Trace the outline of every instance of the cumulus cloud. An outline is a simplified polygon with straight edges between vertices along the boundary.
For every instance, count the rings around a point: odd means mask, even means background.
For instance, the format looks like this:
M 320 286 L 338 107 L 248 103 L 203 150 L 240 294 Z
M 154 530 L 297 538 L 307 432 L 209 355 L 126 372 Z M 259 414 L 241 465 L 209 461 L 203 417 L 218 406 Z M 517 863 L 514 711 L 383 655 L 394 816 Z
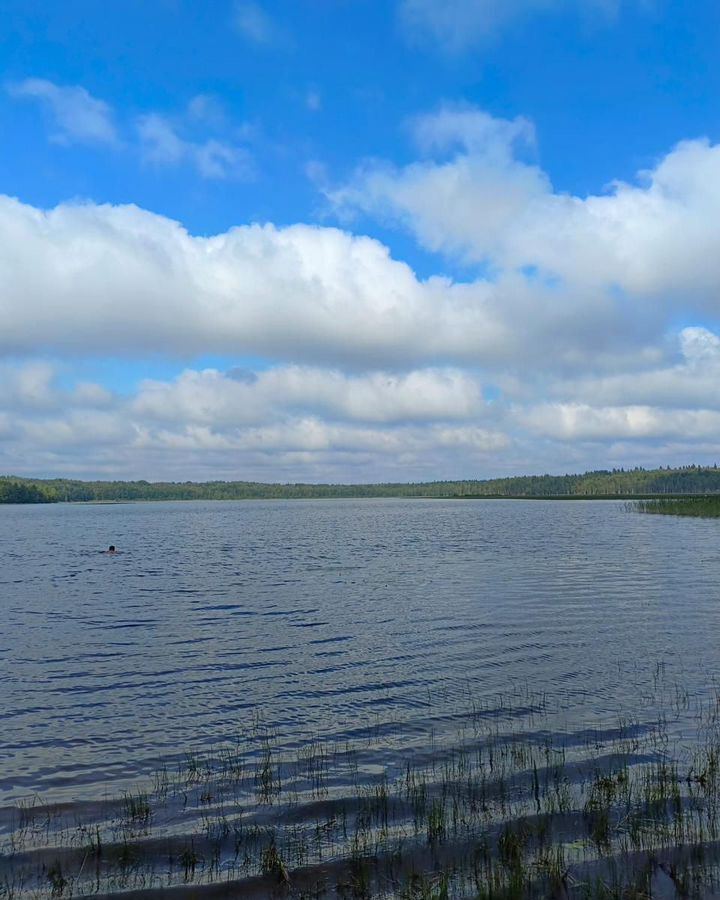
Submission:
M 401 0 L 399 10 L 401 23 L 411 38 L 438 45 L 447 52 L 459 52 L 490 37 L 513 21 L 527 19 L 535 15 L 554 12 L 571 12 L 612 17 L 617 11 L 623 0 L 503 0 L 499 2 L 495 0 Z
M 283 409 L 283 414 L 304 415 L 321 415 L 325 420 L 376 423 L 422 422 L 464 420 L 481 414 L 485 406 L 479 381 L 462 371 L 428 369 L 401 374 L 375 372 L 360 376 L 350 376 L 339 371 L 297 366 L 286 366 L 239 378 L 235 372 L 224 374 L 216 370 L 185 371 L 174 383 L 151 381 L 143 382 L 132 407 L 144 415 L 158 421 L 241 424 L 264 422 L 269 410 Z
M 92 383 L 59 387 L 57 367 L 47 363 L 5 364 L 0 374 L 0 469 L 15 472 L 165 478 L 229 478 L 346 481 L 429 479 L 441 477 L 479 477 L 541 469 L 597 467 L 599 456 L 607 466 L 654 462 L 714 461 L 720 434 L 720 405 L 708 388 L 718 373 L 718 354 L 691 351 L 675 366 L 657 372 L 629 374 L 626 396 L 613 399 L 604 393 L 579 399 L 576 379 L 526 383 L 521 393 L 505 392 L 491 404 L 483 401 L 483 374 L 455 369 L 424 368 L 401 374 L 377 371 L 350 375 L 335 368 L 283 365 L 263 370 L 187 369 L 171 380 L 146 380 L 130 391 L 115 395 Z M 682 354 L 692 344 L 720 345 L 720 337 L 705 329 L 685 329 L 677 340 Z M 702 386 L 675 406 L 669 406 L 664 392 L 675 381 L 678 399 L 689 386 L 686 370 L 690 368 Z M 638 403 L 633 393 L 649 375 L 662 376 L 655 394 Z
M 59 143 L 69 144 L 80 143 L 112 145 L 118 143 L 118 136 L 110 106 L 105 102 L 92 96 L 83 86 L 59 86 L 48 80 L 36 78 L 30 78 L 20 82 L 12 84 L 7 88 L 12 97 L 32 99 L 41 102 L 50 115 L 55 129 L 53 139 Z
M 517 157 L 515 151 L 518 146 L 526 149 L 534 144 L 534 132 L 531 124 L 525 119 L 505 120 L 497 119 L 476 108 L 447 106 L 436 113 L 422 116 L 413 121 L 411 131 L 418 149 L 425 158 L 401 168 L 387 163 L 372 161 L 360 167 L 349 184 L 328 193 L 333 206 L 342 213 L 358 210 L 411 230 L 426 248 L 476 261 L 492 259 L 502 252 L 507 229 L 513 226 L 532 204 L 545 198 L 551 191 L 548 178 L 538 167 Z
M 708 329 L 700 327 L 688 327 L 680 331 L 677 337 L 680 359 L 672 365 L 651 365 L 634 372 L 627 371 L 598 377 L 590 376 L 578 377 L 569 383 L 563 380 L 546 382 L 543 388 L 549 397 L 560 396 L 575 403 L 593 404 L 607 407 L 623 405 L 650 406 L 660 409 L 702 408 L 720 410 L 720 393 L 717 388 L 720 378 L 720 338 Z
M 0 470 L 163 478 L 231 478 L 364 481 L 475 477 L 532 470 L 713 460 L 720 438 L 720 337 L 712 325 L 720 316 L 720 147 L 705 140 L 681 142 L 636 179 L 585 198 L 558 193 L 537 162 L 533 124 L 524 119 L 501 120 L 471 107 L 446 107 L 411 123 L 418 161 L 404 167 L 369 162 L 331 196 L 338 209 L 377 216 L 411 231 L 426 248 L 482 265 L 483 275 L 463 282 L 444 277 L 421 279 L 378 240 L 331 227 L 243 225 L 213 236 L 194 237 L 180 223 L 135 207 L 69 203 L 44 211 L 6 196 L 0 200 Z M 186 368 L 172 379 L 146 379 L 121 394 L 94 383 L 73 383 L 71 371 L 77 357 L 145 358 L 160 354 Z M 158 164 L 192 163 L 179 125 L 157 118 L 154 149 Z M 227 359 L 227 369 L 192 367 L 191 360 L 212 354 Z M 201 101 L 193 114 L 199 122 L 207 112 Z
M 46 213 L 8 198 L 0 198 L 0 252 L 2 256 L 0 306 L 5 326 L 0 334 L 0 352 L 27 352 L 42 346 L 57 352 L 127 354 L 161 350 L 178 355 L 214 352 L 250 353 L 297 360 L 354 360 L 358 364 L 408 365 L 421 358 L 498 356 L 508 325 L 499 320 L 484 289 L 455 292 L 446 282 L 420 283 L 407 265 L 393 260 L 384 246 L 374 240 L 331 229 L 300 225 L 282 229 L 271 226 L 246 226 L 209 238 L 192 237 L 177 223 L 134 207 L 64 205 Z
M 458 364 L 500 369 L 515 366 L 572 369 L 615 368 L 624 357 L 645 359 L 643 348 L 660 336 L 668 325 L 655 304 L 632 303 L 593 284 L 580 290 L 511 272 L 491 279 L 459 284 L 440 277 L 421 282 L 407 264 L 394 260 L 381 242 L 335 229 L 302 225 L 280 228 L 269 225 L 242 226 L 212 237 L 193 237 L 178 223 L 135 207 L 66 204 L 45 212 L 6 197 L 0 197 L 0 313 L 3 319 L 0 354 L 27 353 L 139 355 L 159 352 L 178 358 L 213 353 L 254 355 L 295 362 L 334 364 L 359 368 L 409 368 L 419 365 Z
M 296 480 L 324 464 L 339 472 L 342 467 L 366 466 L 365 481 L 370 472 L 400 475 L 401 464 L 427 471 L 440 455 L 478 460 L 507 447 L 508 440 L 486 415 L 477 382 L 455 370 L 425 370 L 401 376 L 379 372 L 350 377 L 337 371 L 283 366 L 238 379 L 237 372 L 187 369 L 172 381 L 144 381 L 129 395 L 110 395 L 97 385 L 83 384 L 64 391 L 56 386 L 57 370 L 46 362 L 4 368 L 6 390 L 0 391 L 0 424 L 12 421 L 12 429 L 0 453 L 16 460 L 10 471 L 37 471 L 53 459 L 56 471 L 71 472 L 76 456 L 108 462 L 111 452 L 126 475 L 153 471 L 156 477 L 170 477 L 184 468 L 196 477 L 211 453 L 215 477 L 261 477 L 277 477 L 278 465 Z
M 58 372 L 55 366 L 43 360 L 26 362 L 21 365 L 6 363 L 0 363 L 0 408 L 7 410 L 16 410 L 21 409 L 26 412 L 44 412 L 70 408 L 98 409 L 107 406 L 111 400 L 111 394 L 99 385 L 85 382 L 78 382 L 71 390 L 58 388 L 56 383 Z
M 720 436 L 720 412 L 713 410 L 682 410 L 672 411 L 644 406 L 600 407 L 587 404 L 541 404 L 525 413 L 525 426 L 544 435 L 569 441 L 582 440 L 606 441 L 618 438 L 652 439 L 685 438 L 692 434 L 695 439 L 711 438 L 715 440 Z
M 560 280 L 575 290 L 596 289 L 624 294 L 627 305 L 648 297 L 660 304 L 672 295 L 716 313 L 720 278 L 720 232 L 713 226 L 720 210 L 720 146 L 703 139 L 680 142 L 650 170 L 639 173 L 636 183 L 615 182 L 606 193 L 581 197 L 555 192 L 545 172 L 518 152 L 518 139 L 527 139 L 531 129 L 522 121 L 493 120 L 480 110 L 446 108 L 418 120 L 414 128 L 422 146 L 451 152 L 449 157 L 425 159 L 401 168 L 375 162 L 362 167 L 348 185 L 328 194 L 338 209 L 355 209 L 387 219 L 413 232 L 424 247 L 472 262 L 487 264 L 497 271 L 529 271 L 543 280 Z

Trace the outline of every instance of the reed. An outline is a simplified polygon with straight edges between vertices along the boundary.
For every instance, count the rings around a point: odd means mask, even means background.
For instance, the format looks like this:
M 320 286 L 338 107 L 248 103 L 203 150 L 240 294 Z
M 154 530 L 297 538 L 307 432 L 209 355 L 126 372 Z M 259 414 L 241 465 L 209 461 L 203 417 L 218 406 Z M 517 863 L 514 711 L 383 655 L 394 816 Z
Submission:
M 681 498 L 666 498 L 639 500 L 629 504 L 632 508 L 642 513 L 707 518 L 720 518 L 720 495 L 705 496 Z
M 455 719 L 461 723 L 453 740 L 439 745 L 433 732 L 414 742 L 415 749 L 387 748 L 376 725 L 354 743 L 332 743 L 314 734 L 291 750 L 256 720 L 232 742 L 207 753 L 185 753 L 176 765 L 164 764 L 147 785 L 97 805 L 97 812 L 81 823 L 69 807 L 47 807 L 35 800 L 19 805 L 1 840 L 0 898 L 7 899 L 123 894 L 131 900 L 192 885 L 193 897 L 237 896 L 398 900 L 557 898 L 703 897 L 717 884 L 720 871 L 720 700 L 717 695 L 688 715 L 690 700 L 680 687 L 667 684 L 664 667 L 658 667 L 653 682 L 658 714 L 650 725 L 623 719 L 612 729 L 587 730 L 584 743 L 571 742 L 550 727 L 548 698 L 526 692 L 482 702 L 473 699 Z M 693 721 L 694 733 L 675 742 L 678 724 Z

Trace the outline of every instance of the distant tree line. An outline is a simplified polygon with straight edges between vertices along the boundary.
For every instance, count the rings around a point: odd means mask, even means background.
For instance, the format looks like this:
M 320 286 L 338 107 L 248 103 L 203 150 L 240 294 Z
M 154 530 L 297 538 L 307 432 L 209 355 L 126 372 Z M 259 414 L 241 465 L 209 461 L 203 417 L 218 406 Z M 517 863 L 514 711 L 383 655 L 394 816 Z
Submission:
M 54 502 L 55 498 L 50 491 L 43 488 L 32 482 L 22 480 L 2 478 L 0 481 L 0 503 L 41 503 Z
M 0 475 L 0 503 L 77 502 L 87 501 L 182 500 L 353 498 L 387 498 L 550 497 L 591 497 L 693 494 L 720 494 L 720 471 L 717 466 L 705 467 L 691 465 L 679 468 L 598 470 L 581 474 L 525 476 L 483 480 L 441 481 L 421 483 L 341 484 L 272 484 L 242 481 L 182 482 L 114 481 L 84 481 L 64 479 L 32 479 Z

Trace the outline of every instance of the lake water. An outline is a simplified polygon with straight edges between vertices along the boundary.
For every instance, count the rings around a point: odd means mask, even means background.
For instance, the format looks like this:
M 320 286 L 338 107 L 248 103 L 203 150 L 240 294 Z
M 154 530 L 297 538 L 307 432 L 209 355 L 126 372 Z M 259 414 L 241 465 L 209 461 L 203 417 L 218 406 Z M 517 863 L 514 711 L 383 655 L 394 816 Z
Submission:
M 619 720 L 632 720 L 639 731 L 656 721 L 658 678 L 687 711 L 712 697 L 718 658 L 720 524 L 716 521 L 638 515 L 616 502 L 360 500 L 350 501 L 197 502 L 0 507 L 0 801 L 6 828 L 19 803 L 75 808 L 131 790 L 156 770 L 232 742 L 251 727 L 270 729 L 278 753 L 304 746 L 311 737 L 336 745 L 375 736 L 363 764 L 370 774 L 403 753 L 451 744 L 476 705 L 521 717 L 531 697 L 543 696 L 543 732 L 573 738 L 616 728 Z M 670 735 L 682 740 L 689 713 L 670 722 Z M 99 552 L 112 543 L 122 552 L 112 556 Z

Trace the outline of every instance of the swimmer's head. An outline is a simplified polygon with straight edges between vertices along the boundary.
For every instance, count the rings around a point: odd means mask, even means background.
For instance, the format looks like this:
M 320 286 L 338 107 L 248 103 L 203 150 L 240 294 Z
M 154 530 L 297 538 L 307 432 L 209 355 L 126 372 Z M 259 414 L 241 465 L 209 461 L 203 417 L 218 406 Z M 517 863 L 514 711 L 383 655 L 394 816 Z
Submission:
M 115 548 L 116 549 L 114 545 L 110 545 L 108 549 L 108 552 L 115 552 Z

